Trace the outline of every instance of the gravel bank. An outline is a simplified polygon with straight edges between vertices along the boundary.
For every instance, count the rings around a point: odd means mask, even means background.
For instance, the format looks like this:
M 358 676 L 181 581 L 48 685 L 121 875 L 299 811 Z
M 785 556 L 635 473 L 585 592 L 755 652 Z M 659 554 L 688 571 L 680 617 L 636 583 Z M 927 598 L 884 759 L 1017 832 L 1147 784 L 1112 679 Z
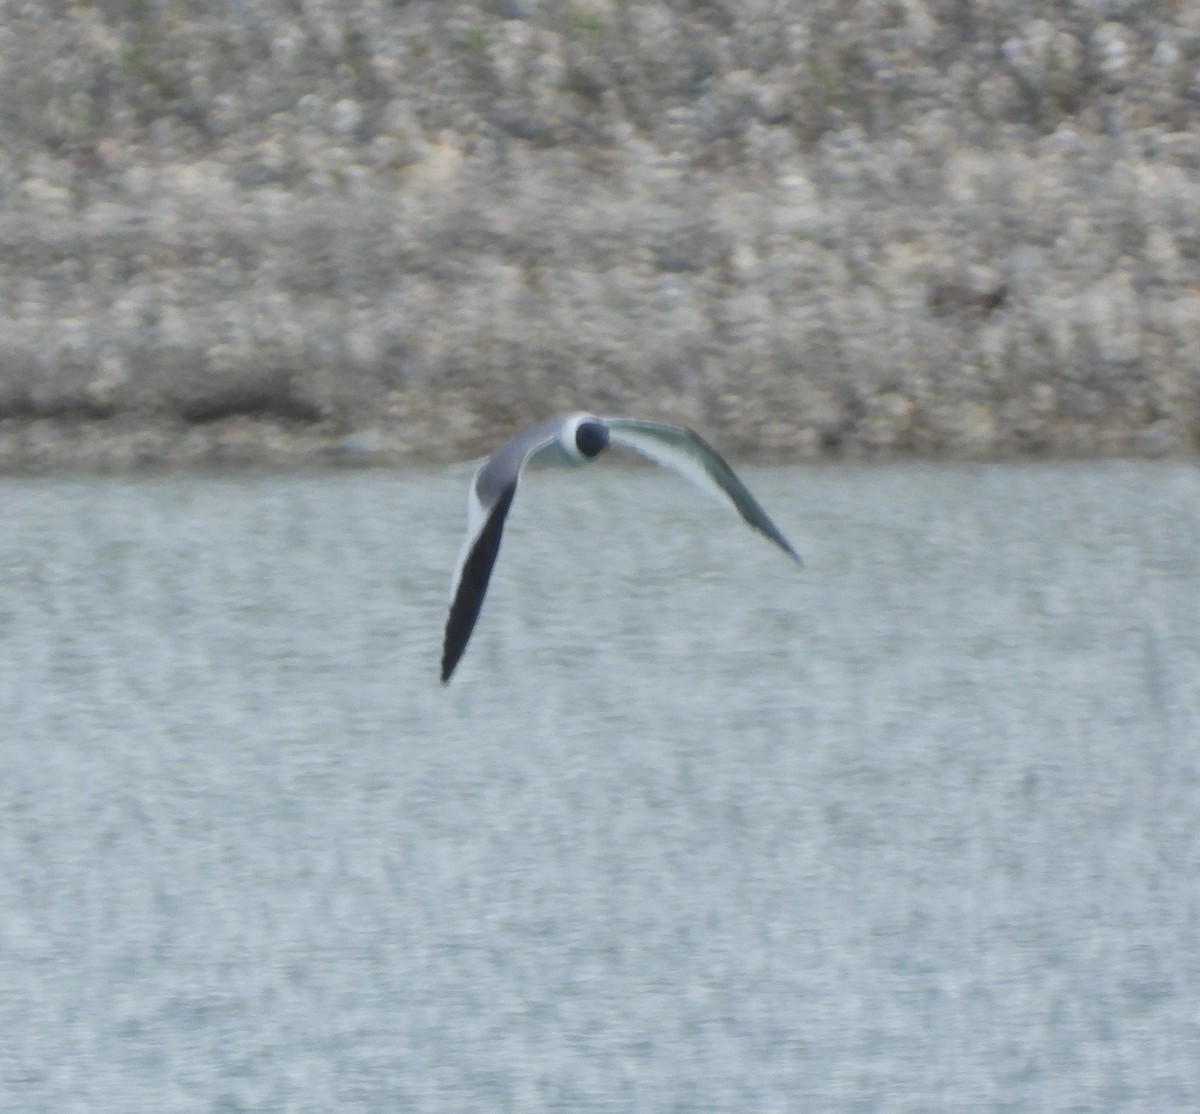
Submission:
M 1200 445 L 1200 6 L 1173 2 L 997 0 L 660 0 L 304 1 L 52 0 L 6 4 L 0 58 L 0 469 L 469 457 L 527 418 L 579 407 L 671 418 L 701 427 L 725 448 L 775 457 L 1193 453 Z

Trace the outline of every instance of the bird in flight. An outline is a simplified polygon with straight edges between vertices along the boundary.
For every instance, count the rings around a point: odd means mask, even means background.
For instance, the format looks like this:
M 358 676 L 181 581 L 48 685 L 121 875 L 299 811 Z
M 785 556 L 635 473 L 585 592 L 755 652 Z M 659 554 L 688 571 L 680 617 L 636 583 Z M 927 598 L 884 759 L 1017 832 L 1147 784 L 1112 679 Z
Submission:
M 580 413 L 545 421 L 527 429 L 493 452 L 476 471 L 469 490 L 467 535 L 452 582 L 451 604 L 445 629 L 441 667 L 441 682 L 447 684 L 464 652 L 479 614 L 499 549 L 505 520 L 515 495 L 523 468 L 530 462 L 584 464 L 598 457 L 611 444 L 626 448 L 674 470 L 734 508 L 749 525 L 773 542 L 800 565 L 802 560 L 731 467 L 703 438 L 689 429 L 665 423 L 625 418 L 603 418 Z

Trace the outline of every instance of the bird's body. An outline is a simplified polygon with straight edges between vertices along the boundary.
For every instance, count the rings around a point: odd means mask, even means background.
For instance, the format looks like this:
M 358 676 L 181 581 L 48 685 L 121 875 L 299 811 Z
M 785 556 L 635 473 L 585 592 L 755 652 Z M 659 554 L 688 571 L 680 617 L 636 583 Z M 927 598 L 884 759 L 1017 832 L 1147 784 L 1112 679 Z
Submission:
M 635 419 L 597 417 L 587 414 L 574 414 L 536 424 L 493 452 L 476 471 L 469 493 L 467 535 L 454 577 L 443 648 L 441 679 L 446 684 L 460 660 L 477 620 L 500 545 L 504 523 L 525 465 L 532 461 L 584 464 L 594 459 L 611 444 L 623 446 L 676 471 L 733 507 L 751 525 L 800 564 L 798 555 L 724 459 L 696 433 L 683 427 Z

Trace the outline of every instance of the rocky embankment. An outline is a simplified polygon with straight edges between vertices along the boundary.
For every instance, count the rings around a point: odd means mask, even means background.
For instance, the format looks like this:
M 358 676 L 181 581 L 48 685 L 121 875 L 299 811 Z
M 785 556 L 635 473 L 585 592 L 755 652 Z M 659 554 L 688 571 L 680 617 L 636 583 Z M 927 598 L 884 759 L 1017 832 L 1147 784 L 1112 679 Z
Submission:
M 968 3 L 963 0 L 814 0 L 803 5 L 747 0 L 479 0 L 475 2 L 95 0 L 7 5 L 0 51 L 0 468 L 467 457 L 530 418 L 577 407 L 673 418 L 701 427 L 730 450 L 776 456 L 1190 453 L 1200 445 L 1200 6 L 1159 0 Z

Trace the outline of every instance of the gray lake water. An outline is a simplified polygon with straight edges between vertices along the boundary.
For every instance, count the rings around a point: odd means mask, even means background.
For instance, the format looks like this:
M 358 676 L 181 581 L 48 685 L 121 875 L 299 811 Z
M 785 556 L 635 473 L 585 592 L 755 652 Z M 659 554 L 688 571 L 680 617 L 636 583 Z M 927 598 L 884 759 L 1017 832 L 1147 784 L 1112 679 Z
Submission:
M 662 472 L 604 465 L 530 477 L 514 509 L 482 623 L 450 688 L 436 682 L 448 579 L 463 533 L 466 472 L 339 472 L 299 476 L 3 480 L 0 494 L 0 1110 L 25 1112 L 232 1111 L 1179 1111 L 1200 1111 L 1200 469 L 1189 463 L 745 469 L 748 481 L 807 560 L 803 572 L 706 498 Z

